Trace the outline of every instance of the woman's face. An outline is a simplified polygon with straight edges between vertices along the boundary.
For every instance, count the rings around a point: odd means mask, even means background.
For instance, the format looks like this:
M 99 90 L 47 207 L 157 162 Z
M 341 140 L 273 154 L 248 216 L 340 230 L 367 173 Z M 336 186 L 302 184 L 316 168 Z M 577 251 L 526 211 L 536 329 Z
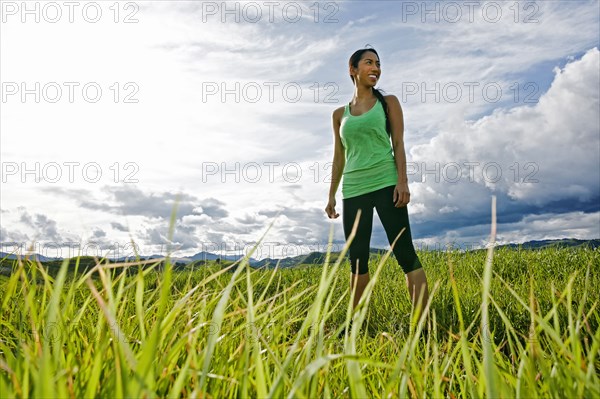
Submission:
M 362 57 L 358 64 L 358 68 L 351 68 L 351 74 L 354 76 L 355 84 L 359 84 L 367 86 L 375 86 L 379 79 L 381 74 L 380 62 L 378 57 L 373 51 L 368 51 L 363 53 Z

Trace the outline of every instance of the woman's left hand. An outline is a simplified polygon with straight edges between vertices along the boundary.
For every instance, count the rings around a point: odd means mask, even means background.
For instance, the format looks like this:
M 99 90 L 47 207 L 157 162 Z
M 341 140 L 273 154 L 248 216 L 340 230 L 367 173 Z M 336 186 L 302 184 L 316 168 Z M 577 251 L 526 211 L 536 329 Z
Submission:
M 410 201 L 410 194 L 408 186 L 408 183 L 397 183 L 395 187 L 394 192 L 393 200 L 395 207 L 402 207 L 407 205 Z

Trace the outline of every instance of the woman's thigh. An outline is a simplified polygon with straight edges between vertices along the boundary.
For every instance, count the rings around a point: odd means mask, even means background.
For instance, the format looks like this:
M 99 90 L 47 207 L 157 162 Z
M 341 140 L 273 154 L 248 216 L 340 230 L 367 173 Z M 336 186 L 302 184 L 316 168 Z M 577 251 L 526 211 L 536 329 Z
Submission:
M 373 204 L 372 199 L 368 194 L 343 200 L 343 222 L 345 238 L 348 240 L 353 229 L 359 211 L 360 209 L 360 215 L 356 232 L 349 247 L 349 253 L 351 264 L 351 269 L 353 273 L 362 274 L 368 272 L 368 262 L 372 229 L 373 215 Z
M 413 245 L 408 213 L 407 206 L 400 207 L 398 208 L 394 206 L 393 198 L 394 186 L 389 186 L 376 192 L 375 203 L 375 208 L 387 235 L 388 241 L 391 245 L 401 232 L 400 236 L 397 240 L 393 250 L 398 262 L 405 272 L 409 272 L 417 269 L 421 267 Z

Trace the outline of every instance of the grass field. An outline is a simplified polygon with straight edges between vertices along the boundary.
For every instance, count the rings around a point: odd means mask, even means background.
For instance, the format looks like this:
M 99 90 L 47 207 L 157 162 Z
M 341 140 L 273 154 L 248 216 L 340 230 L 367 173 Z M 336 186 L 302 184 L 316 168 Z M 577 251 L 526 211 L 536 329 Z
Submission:
M 554 397 L 583 398 L 600 397 L 599 360 L 600 249 L 555 248 L 540 250 L 496 249 L 489 279 L 485 278 L 486 251 L 452 251 L 418 252 L 430 282 L 431 305 L 419 320 L 413 319 L 403 273 L 392 256 L 375 258 L 370 265 L 372 280 L 356 313 L 350 312 L 349 267 L 347 261 L 285 269 L 252 269 L 242 261 L 235 270 L 215 265 L 191 271 L 156 270 L 157 261 L 120 268 L 102 265 L 84 274 L 67 270 L 66 261 L 60 272 L 48 274 L 43 266 L 29 261 L 16 262 L 10 277 L 0 277 L 1 318 L 0 325 L 0 393 L 2 397 L 152 397 L 273 398 L 362 397 L 460 398 L 481 397 Z M 352 316 L 353 326 L 349 333 L 338 338 L 338 333 Z

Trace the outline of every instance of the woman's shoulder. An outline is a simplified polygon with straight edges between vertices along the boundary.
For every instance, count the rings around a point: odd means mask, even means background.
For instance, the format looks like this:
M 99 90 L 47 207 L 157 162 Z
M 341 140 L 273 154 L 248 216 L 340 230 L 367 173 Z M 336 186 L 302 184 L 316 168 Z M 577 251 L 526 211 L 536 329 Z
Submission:
M 339 107 L 334 110 L 332 115 L 334 119 L 341 119 L 345 111 L 346 105 Z
M 383 96 L 386 101 L 386 102 L 391 101 L 395 102 L 399 102 L 398 98 L 395 95 L 391 94 L 387 94 Z
M 401 113 L 402 111 L 402 107 L 398 99 L 395 95 L 390 94 L 384 96 L 385 101 L 389 112 L 390 111 L 397 110 L 399 109 Z

